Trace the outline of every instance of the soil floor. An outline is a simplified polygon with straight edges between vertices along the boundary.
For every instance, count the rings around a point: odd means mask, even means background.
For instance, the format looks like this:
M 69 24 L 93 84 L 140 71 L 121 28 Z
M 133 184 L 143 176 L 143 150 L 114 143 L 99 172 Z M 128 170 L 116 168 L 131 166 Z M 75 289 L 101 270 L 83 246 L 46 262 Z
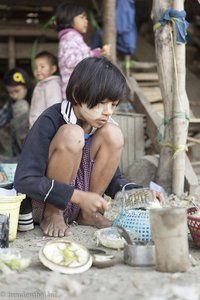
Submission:
M 191 255 L 192 266 L 185 273 L 163 273 L 156 271 L 155 266 L 151 267 L 132 267 L 123 263 L 123 250 L 112 250 L 99 245 L 98 248 L 103 249 L 108 253 L 119 255 L 120 258 L 118 263 L 111 267 L 103 268 L 92 267 L 83 273 L 72 275 L 61 274 L 47 269 L 40 261 L 38 256 L 40 248 L 53 238 L 43 236 L 41 229 L 37 225 L 35 229 L 28 232 L 18 232 L 16 241 L 10 242 L 9 247 L 18 249 L 23 257 L 27 257 L 31 258 L 31 264 L 26 270 L 19 272 L 13 271 L 6 273 L 0 273 L 0 299 L 4 300 L 17 299 L 25 299 L 29 300 L 36 299 L 49 299 L 53 300 L 60 299 L 77 299 L 98 300 L 102 299 L 119 300 L 123 299 L 146 300 L 196 300 L 200 299 L 200 285 L 199 281 L 200 271 L 200 253 L 199 249 L 195 247 L 192 241 L 189 242 L 190 246 L 189 251 Z M 76 241 L 89 248 L 97 248 L 97 242 L 94 234 L 96 229 L 90 226 L 70 226 L 73 234 L 69 239 Z

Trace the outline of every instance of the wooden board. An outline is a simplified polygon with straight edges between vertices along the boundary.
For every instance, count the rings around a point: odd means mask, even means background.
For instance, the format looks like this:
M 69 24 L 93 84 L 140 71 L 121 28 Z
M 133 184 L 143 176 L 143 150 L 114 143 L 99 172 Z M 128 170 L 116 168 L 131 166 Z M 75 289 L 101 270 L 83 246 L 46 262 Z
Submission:
M 158 81 L 158 74 L 156 73 L 133 73 L 132 76 L 133 76 L 135 80 L 140 81 Z
M 122 158 L 120 164 L 120 168 L 122 172 L 122 174 L 126 176 L 131 165 L 133 164 L 135 160 L 139 158 L 145 154 L 144 147 L 145 147 L 144 140 L 144 115 L 142 114 L 130 113 L 126 113 L 116 112 L 112 117 L 119 125 L 123 133 L 124 137 L 124 149 L 122 154 Z
M 160 89 L 160 87 L 142 87 L 142 90 L 144 94 L 148 99 L 150 103 L 152 103 L 162 101 L 162 97 Z
M 16 59 L 31 59 L 31 53 L 33 45 L 33 43 L 15 43 L 13 47 L 12 48 L 14 52 L 11 57 L 13 57 Z M 37 47 L 36 52 L 39 52 L 47 49 L 54 54 L 57 55 L 58 44 L 57 42 L 53 43 L 45 42 L 39 42 Z M 0 43 L 0 59 L 8 59 L 8 49 L 11 48 L 8 43 Z

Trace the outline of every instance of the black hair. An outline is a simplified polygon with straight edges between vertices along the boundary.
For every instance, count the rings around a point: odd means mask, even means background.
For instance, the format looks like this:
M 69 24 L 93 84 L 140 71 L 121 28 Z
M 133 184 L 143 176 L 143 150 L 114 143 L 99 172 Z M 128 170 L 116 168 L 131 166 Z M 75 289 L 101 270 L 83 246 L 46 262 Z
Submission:
M 19 67 L 14 67 L 16 68 L 11 69 L 7 72 L 5 74 L 3 78 L 3 82 L 5 85 L 6 86 L 10 86 L 12 87 L 21 85 L 26 87 L 27 89 L 27 93 L 26 100 L 30 103 L 34 87 L 30 77 L 27 72 L 23 69 Z
M 41 58 L 45 58 L 49 61 L 52 66 L 56 65 L 55 66 L 57 67 L 58 66 L 57 57 L 51 53 L 47 51 L 42 51 L 38 53 L 34 58 L 35 59 Z
M 66 91 L 66 96 L 69 101 L 74 105 L 80 105 L 84 103 L 90 108 L 92 108 L 106 99 L 108 99 L 111 101 L 123 100 L 127 99 L 128 89 L 124 75 L 121 72 L 111 61 L 104 57 L 96 58 L 98 57 L 89 57 L 84 59 L 76 66 L 71 75 L 68 84 Z
M 71 28 L 73 28 L 73 19 L 77 16 L 87 11 L 81 6 L 77 4 L 67 2 L 63 2 L 65 3 L 61 3 L 57 8 L 56 13 L 56 31 L 58 32 L 64 29 Z

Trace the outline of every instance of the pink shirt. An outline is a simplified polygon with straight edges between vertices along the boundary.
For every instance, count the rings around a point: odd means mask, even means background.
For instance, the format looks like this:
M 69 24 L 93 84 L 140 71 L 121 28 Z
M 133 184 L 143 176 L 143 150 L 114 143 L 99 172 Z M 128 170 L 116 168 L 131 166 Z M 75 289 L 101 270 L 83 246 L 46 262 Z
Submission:
M 85 42 L 82 35 L 77 31 L 73 29 L 67 29 L 60 31 L 58 35 L 59 37 L 58 59 L 58 63 L 61 77 L 61 81 L 62 93 L 63 99 L 66 99 L 66 88 L 71 74 L 77 64 L 82 60 L 87 57 L 93 56 L 98 57 L 101 55 L 100 48 L 99 48 L 92 50 L 91 49 Z

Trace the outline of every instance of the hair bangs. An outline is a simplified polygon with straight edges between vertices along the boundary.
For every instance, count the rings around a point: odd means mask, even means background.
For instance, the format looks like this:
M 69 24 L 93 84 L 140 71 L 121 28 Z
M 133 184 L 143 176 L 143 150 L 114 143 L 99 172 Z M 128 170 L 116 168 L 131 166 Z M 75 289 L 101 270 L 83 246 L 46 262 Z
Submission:
M 124 100 L 127 96 L 128 91 L 125 77 L 117 67 L 111 63 L 108 59 L 104 58 L 95 58 L 90 57 L 83 60 L 76 66 L 69 80 L 66 92 L 67 99 L 73 103 L 74 105 L 78 104 L 80 105 L 84 103 L 90 108 L 92 108 L 102 102 L 106 100 L 111 101 L 119 101 Z
M 91 108 L 92 108 L 98 104 L 101 103 L 107 99 L 107 100 L 112 101 L 122 101 L 127 99 L 128 94 L 128 90 L 125 77 L 121 74 L 117 68 L 114 70 L 112 69 L 108 70 L 104 70 L 104 72 L 99 72 L 101 73 L 95 72 L 95 69 L 91 74 L 91 80 L 88 80 L 87 90 L 84 86 L 84 88 L 87 92 L 87 93 L 84 98 L 84 103 L 86 103 L 90 109 Z M 117 70 L 118 72 L 115 71 Z

